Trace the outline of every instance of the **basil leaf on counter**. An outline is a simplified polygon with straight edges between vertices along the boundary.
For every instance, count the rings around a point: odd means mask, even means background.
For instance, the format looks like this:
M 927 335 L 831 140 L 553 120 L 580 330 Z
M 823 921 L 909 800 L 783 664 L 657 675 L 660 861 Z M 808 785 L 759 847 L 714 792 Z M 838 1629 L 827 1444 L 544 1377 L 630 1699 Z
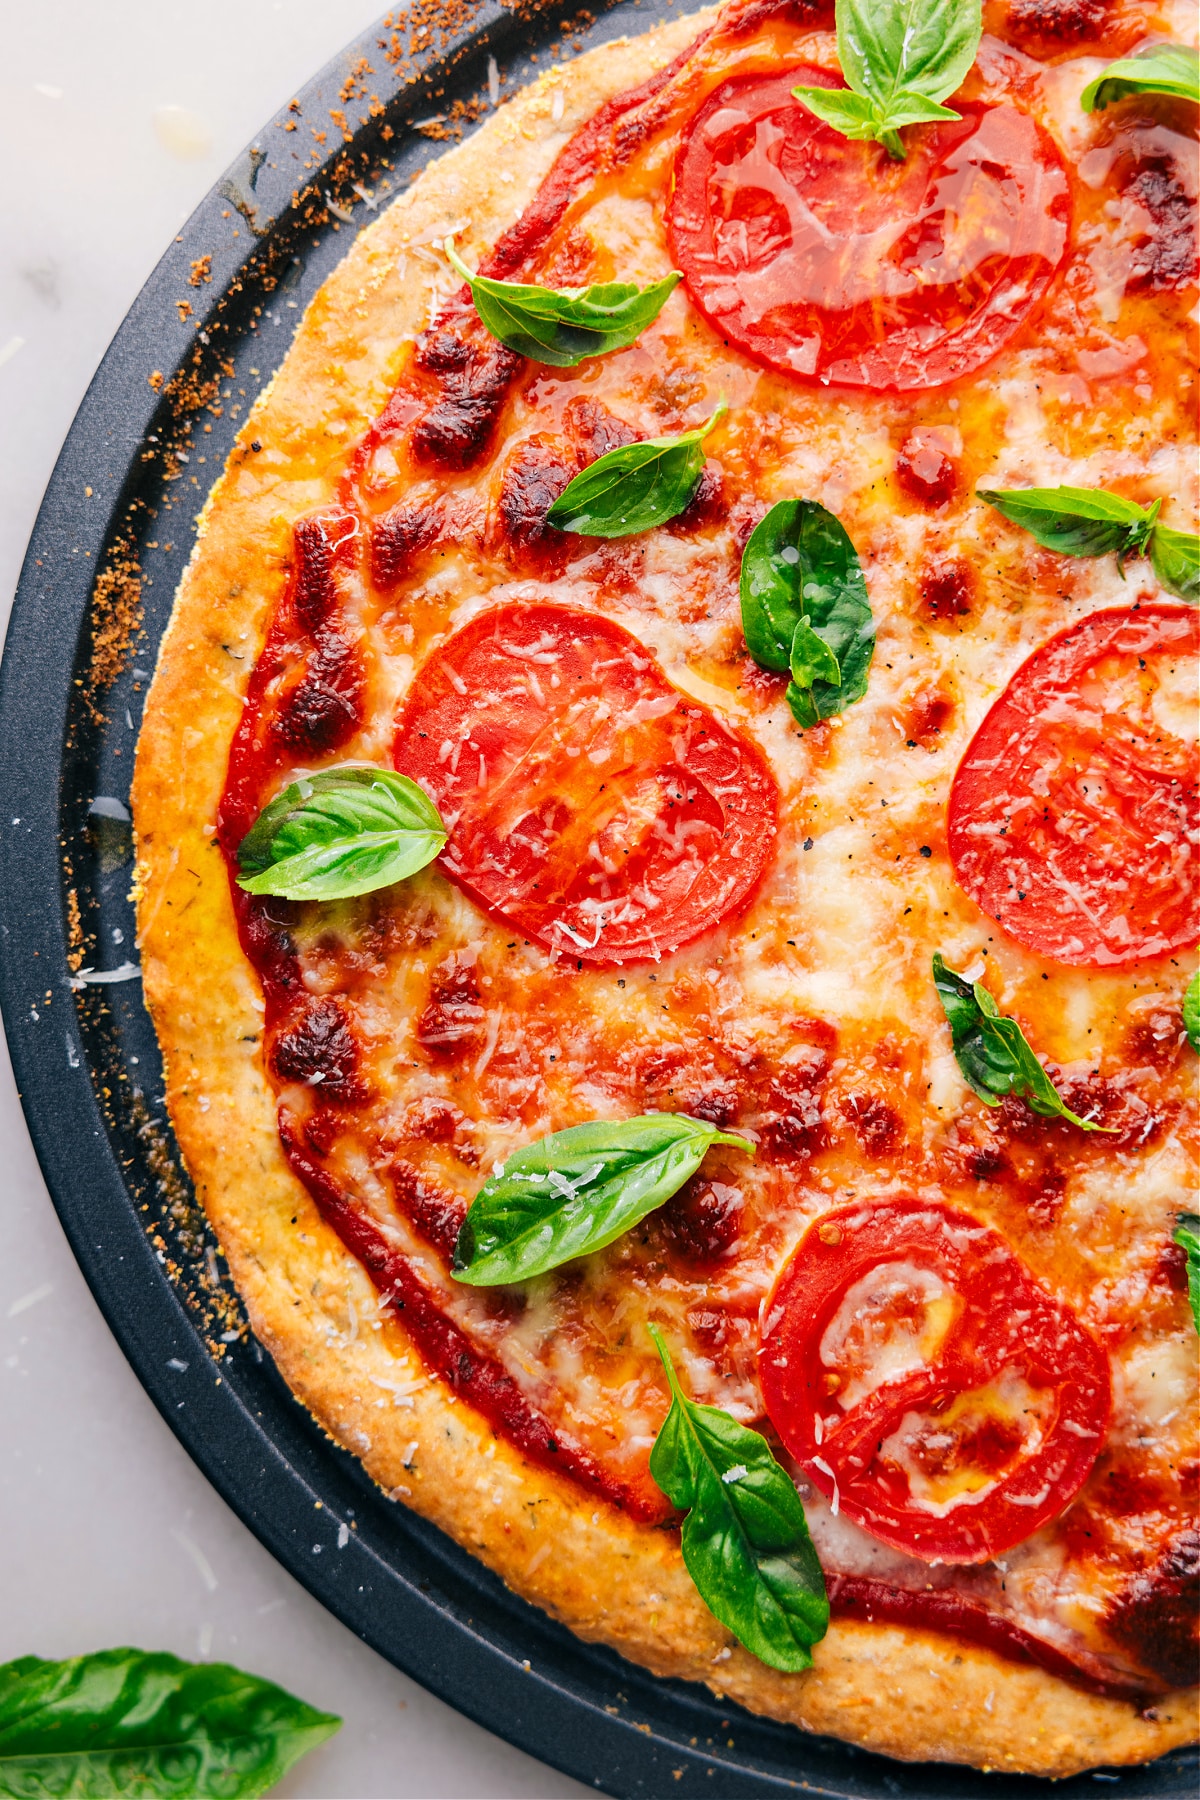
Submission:
M 1200 970 L 1192 976 L 1185 992 L 1182 1009 L 1183 1025 L 1189 1044 L 1194 1051 L 1200 1052 Z
M 1200 603 L 1200 537 L 1156 524 L 1150 538 L 1149 553 L 1152 566 L 1161 585 L 1176 596 L 1193 605 Z
M 599 457 L 572 481 L 547 512 L 547 523 L 561 530 L 609 540 L 646 531 L 673 518 L 685 509 L 700 479 L 704 463 L 703 442 L 729 408 L 721 402 L 704 425 L 680 436 L 650 439 L 615 449 Z
M 530 360 L 563 368 L 630 345 L 655 320 L 683 274 L 677 270 L 644 289 L 625 283 L 605 283 L 577 289 L 557 290 L 508 282 L 470 273 L 448 238 L 444 247 L 449 261 L 470 287 L 475 309 L 489 334 Z
M 971 983 L 947 967 L 939 952 L 933 958 L 933 981 L 951 1030 L 955 1058 L 966 1083 L 988 1106 L 997 1106 L 1004 1095 L 1013 1094 L 1024 1098 L 1034 1112 L 1047 1117 L 1060 1117 L 1088 1132 L 1111 1130 L 1075 1115 L 1060 1098 L 1015 1020 L 1001 1016 L 992 996 L 981 983 Z
M 456 1279 L 469 1285 L 492 1286 L 527 1280 L 610 1244 L 674 1194 L 696 1172 L 711 1145 L 724 1143 L 754 1154 L 753 1143 L 699 1120 L 676 1114 L 651 1114 L 624 1120 L 599 1120 L 560 1131 L 510 1154 L 501 1171 L 485 1182 L 469 1208 L 455 1247 L 452 1271 Z
M 680 1543 L 686 1568 L 706 1606 L 752 1654 L 773 1668 L 794 1673 L 812 1666 L 811 1647 L 827 1634 L 829 1607 L 822 1570 L 810 1537 L 803 1507 L 792 1480 L 773 1456 L 765 1439 L 720 1409 L 698 1404 L 684 1396 L 659 1330 L 652 1324 L 649 1329 L 666 1371 L 673 1402 L 650 1454 L 650 1474 L 674 1506 L 687 1512 Z
M 417 872 L 441 853 L 448 836 L 437 810 L 422 789 L 406 777 L 380 768 L 346 764 L 300 778 L 269 804 L 239 846 L 239 886 L 249 893 L 301 900 L 327 901 L 358 896 L 392 884 Z
M 1200 1334 L 1200 1215 L 1188 1213 L 1178 1215 L 1177 1226 L 1172 1240 L 1185 1251 L 1187 1269 L 1188 1296 L 1194 1324 Z
M 797 722 L 806 728 L 843 710 L 865 694 L 875 641 L 875 624 L 859 559 L 850 538 L 834 514 L 817 502 L 802 499 L 777 502 L 760 522 L 746 543 L 741 565 L 740 588 L 743 631 L 750 654 L 762 667 L 793 674 L 786 697 Z
M 894 158 L 903 159 L 905 153 L 897 132 L 902 126 L 958 119 L 960 115 L 940 104 L 961 85 L 973 63 L 982 33 L 981 0 L 836 0 L 837 50 L 846 90 L 800 87 L 791 91 L 815 115 L 849 138 L 880 141 Z
M 262 1795 L 301 1757 L 340 1729 L 340 1718 L 314 1709 L 274 1684 L 221 1663 L 189 1664 L 169 1654 L 119 1648 L 58 1662 L 27 1656 L 0 1666 L 0 1795 L 179 1796 L 181 1800 L 210 1796 L 230 1800 Z
M 1145 49 L 1111 64 L 1085 88 L 1081 96 L 1081 107 L 1086 112 L 1102 109 L 1132 93 L 1144 92 L 1165 94 L 1200 102 L 1200 54 L 1196 49 L 1176 44 L 1162 44 Z
M 1051 489 L 977 490 L 977 497 L 1026 530 L 1043 546 L 1068 557 L 1096 556 L 1115 551 L 1122 574 L 1127 557 L 1148 555 L 1162 587 L 1194 605 L 1200 595 L 1200 538 L 1157 524 L 1162 501 L 1156 499 L 1148 509 L 1107 490 L 1060 487 Z

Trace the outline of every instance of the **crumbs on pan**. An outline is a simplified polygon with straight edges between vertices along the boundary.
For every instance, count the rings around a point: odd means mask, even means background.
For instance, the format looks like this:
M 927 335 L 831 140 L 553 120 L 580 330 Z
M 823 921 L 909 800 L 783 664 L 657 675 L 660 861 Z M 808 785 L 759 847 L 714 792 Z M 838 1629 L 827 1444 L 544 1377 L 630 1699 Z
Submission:
M 146 1197 L 140 1200 L 140 1212 L 153 1215 L 145 1220 L 147 1236 L 170 1280 L 199 1320 L 210 1353 L 217 1361 L 224 1357 L 230 1344 L 245 1337 L 248 1329 L 238 1301 L 222 1271 L 201 1206 L 179 1168 L 167 1126 L 151 1114 L 140 1089 L 133 1088 L 129 1097 L 127 1125 L 132 1125 L 141 1144 L 142 1157 L 153 1178 L 157 1192 L 157 1205 Z
M 66 891 L 66 910 L 68 946 L 67 963 L 73 973 L 77 972 L 82 965 L 86 949 L 86 942 L 83 930 L 80 905 L 76 885 L 70 885 Z
M 93 709 L 97 691 L 109 686 L 124 669 L 135 637 L 142 625 L 143 617 L 141 565 L 129 539 L 122 537 L 112 543 L 105 566 L 98 572 L 93 588 L 92 607 L 93 636 L 88 678 L 90 693 L 83 696 Z

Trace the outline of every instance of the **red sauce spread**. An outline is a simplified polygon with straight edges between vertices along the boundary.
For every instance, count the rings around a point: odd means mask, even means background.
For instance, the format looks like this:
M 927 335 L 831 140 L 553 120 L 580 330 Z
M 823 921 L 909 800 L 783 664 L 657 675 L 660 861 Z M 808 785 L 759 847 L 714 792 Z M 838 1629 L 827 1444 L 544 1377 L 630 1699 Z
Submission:
M 1106 1692 L 1154 1692 L 1180 1678 L 1196 1454 L 1173 1396 L 1189 1382 L 1194 1342 L 1169 1238 L 1196 1108 L 1180 1019 L 1179 931 L 1131 966 L 1072 968 L 1016 923 L 993 859 L 961 848 L 976 793 L 946 819 L 952 779 L 987 711 L 1038 647 L 1099 608 L 1152 601 L 1147 564 L 1065 563 L 974 503 L 975 486 L 1072 479 L 1149 498 L 1189 491 L 1190 398 L 1176 386 L 1195 289 L 1180 222 L 1194 219 L 1193 118 L 1157 99 L 1082 121 L 1034 57 L 1063 57 L 1063 4 L 1009 6 L 1020 29 L 984 42 L 955 126 L 937 127 L 891 172 L 863 145 L 830 144 L 787 100 L 796 70 L 830 81 L 833 39 L 798 8 L 745 7 L 640 88 L 600 108 L 484 263 L 485 273 L 550 285 L 658 278 L 677 253 L 689 280 L 629 350 L 562 371 L 528 363 L 488 337 L 462 289 L 416 341 L 383 413 L 345 462 L 335 501 L 295 523 L 290 574 L 270 618 L 230 759 L 218 830 L 234 884 L 237 847 L 265 804 L 298 774 L 351 758 L 418 774 L 455 826 L 440 866 L 364 899 L 322 907 L 233 893 L 242 943 L 265 994 L 265 1051 L 289 1164 L 438 1376 L 526 1456 L 646 1523 L 673 1519 L 646 1463 L 668 1399 L 645 1323 L 660 1322 L 695 1395 L 764 1430 L 801 1485 L 836 1611 L 944 1629 Z M 894 1524 L 875 1539 L 837 1508 L 810 1425 L 767 1410 L 758 1365 L 762 1308 L 804 1234 L 837 1209 L 901 1196 L 971 1220 L 1004 1250 L 1011 1280 L 1071 1342 L 1102 1432 L 1111 1358 L 1114 1423 L 1098 1449 L 1067 1455 L 1050 1372 L 1029 1377 L 1045 1413 L 1004 1433 L 1005 1375 L 970 1451 L 999 1480 L 1045 1436 L 1068 1477 L 1057 1498 L 1013 1485 L 1029 1534 L 1002 1555 L 985 1530 L 969 1568 L 925 1562 Z M 717 1148 L 676 1198 L 605 1251 L 519 1289 L 476 1291 L 450 1279 L 449 1256 L 466 1206 L 487 1173 L 515 1147 L 584 1118 L 679 1111 L 753 1134 L 756 1158 Z M 782 702 L 786 680 L 749 662 L 737 605 L 740 549 L 772 500 L 801 494 L 836 510 L 861 555 L 879 632 L 868 694 L 840 717 L 801 733 Z M 606 449 L 699 426 L 722 398 L 729 406 L 688 510 L 657 531 L 609 542 L 554 531 L 545 514 L 571 478 Z M 1068 1105 L 1112 1130 L 1090 1136 L 1012 1100 L 988 1109 L 959 1080 L 928 974 L 938 948 L 1021 1021 Z M 922 1306 L 888 1313 L 874 1355 L 895 1355 L 956 1305 L 945 1268 L 929 1266 Z M 1004 254 L 946 263 L 947 219 L 970 188 Z M 881 333 L 859 230 L 878 201 L 872 231 L 904 220 L 887 277 L 891 321 Z M 836 290 L 823 282 L 795 200 L 841 237 Z M 938 1457 L 938 1393 L 921 1447 L 934 1508 L 959 1504 Z M 1140 721 L 1168 717 L 1173 673 L 1150 671 Z M 869 1380 L 848 1324 L 830 1379 Z M 637 756 L 618 757 L 600 714 L 625 713 Z M 765 289 L 788 232 L 786 295 Z

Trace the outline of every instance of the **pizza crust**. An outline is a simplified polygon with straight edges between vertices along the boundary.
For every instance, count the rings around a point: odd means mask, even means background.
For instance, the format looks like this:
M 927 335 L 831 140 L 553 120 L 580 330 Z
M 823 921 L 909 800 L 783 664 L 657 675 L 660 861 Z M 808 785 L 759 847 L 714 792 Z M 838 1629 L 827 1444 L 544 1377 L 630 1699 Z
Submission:
M 1149 1759 L 1195 1737 L 1194 1693 L 1174 1695 L 1145 1715 L 937 1633 L 837 1619 L 804 1676 L 781 1675 L 748 1655 L 705 1608 L 684 1569 L 676 1534 L 644 1527 L 527 1460 L 437 1380 L 426 1376 L 410 1341 L 285 1163 L 261 1051 L 263 1000 L 238 941 L 214 820 L 247 682 L 287 571 L 293 520 L 331 497 L 351 447 L 385 403 L 415 335 L 451 282 L 426 247 L 455 230 L 467 260 L 491 244 L 527 204 L 567 138 L 610 96 L 643 80 L 686 45 L 711 15 L 701 12 L 549 71 L 436 163 L 363 234 L 308 308 L 284 365 L 259 398 L 204 511 L 147 703 L 132 794 L 138 837 L 139 933 L 144 985 L 166 1064 L 168 1105 L 182 1152 L 256 1331 L 299 1400 L 390 1494 L 447 1532 L 511 1585 L 586 1639 L 603 1643 L 659 1674 L 700 1682 L 751 1710 L 903 1759 L 933 1759 L 1052 1775 Z

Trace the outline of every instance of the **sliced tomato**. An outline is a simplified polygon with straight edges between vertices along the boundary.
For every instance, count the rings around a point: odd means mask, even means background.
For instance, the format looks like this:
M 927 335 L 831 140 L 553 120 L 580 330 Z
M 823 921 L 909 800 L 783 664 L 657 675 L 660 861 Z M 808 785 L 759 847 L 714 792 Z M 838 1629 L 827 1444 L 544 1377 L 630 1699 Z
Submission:
M 1083 1483 L 1103 1442 L 1112 1407 L 1108 1356 L 1070 1308 L 1043 1290 L 1000 1235 L 968 1214 L 941 1204 L 903 1198 L 834 1210 L 812 1225 L 780 1276 L 768 1308 L 758 1367 L 768 1414 L 788 1450 L 837 1508 L 878 1539 L 923 1560 L 972 1564 L 1002 1554 L 1062 1511 Z
M 935 387 L 976 370 L 1010 340 L 1045 291 L 1067 248 L 1070 190 L 1054 143 L 1028 114 L 1011 105 L 955 104 L 962 119 L 905 133 L 906 160 L 894 160 L 879 144 L 851 142 L 811 114 L 791 93 L 793 86 L 837 86 L 828 72 L 803 65 L 780 74 L 729 80 L 716 89 L 692 121 L 678 153 L 668 224 L 673 256 L 698 306 L 721 336 L 771 368 L 824 382 L 893 392 Z
M 660 958 L 706 932 L 746 903 L 773 852 L 778 794 L 760 750 L 668 682 L 650 651 L 627 631 L 604 617 L 559 605 L 510 603 L 485 611 L 435 651 L 419 672 L 399 718 L 394 750 L 395 768 L 419 782 L 437 805 L 452 835 L 440 865 L 483 908 L 549 949 L 597 965 Z
M 1195 609 L 1161 604 L 1094 613 L 1054 637 L 1023 663 L 982 723 L 958 767 L 950 792 L 948 844 L 958 880 L 970 897 L 1012 937 L 1041 957 L 1068 964 L 1105 968 L 1159 956 L 1195 943 L 1200 932 L 1197 902 L 1198 772 L 1196 750 L 1196 658 L 1200 648 L 1200 618 Z

